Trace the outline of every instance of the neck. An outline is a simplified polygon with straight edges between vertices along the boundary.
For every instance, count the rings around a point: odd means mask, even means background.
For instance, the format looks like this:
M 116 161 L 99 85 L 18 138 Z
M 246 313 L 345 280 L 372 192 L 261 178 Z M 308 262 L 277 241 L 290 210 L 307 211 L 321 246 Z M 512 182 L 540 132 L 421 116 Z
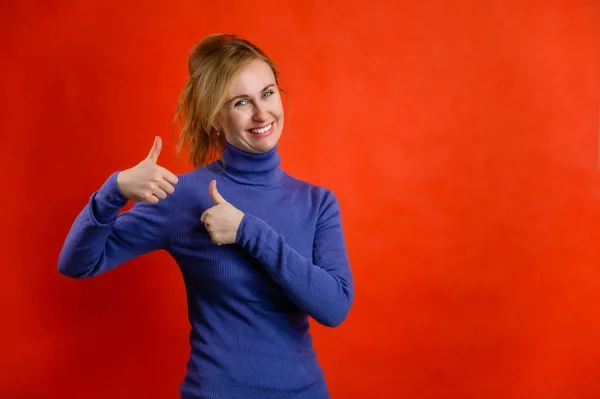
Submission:
M 280 161 L 280 157 L 277 151 L 277 146 L 267 152 L 258 154 L 251 153 L 238 149 L 231 144 L 225 141 L 225 150 L 222 155 L 220 161 L 224 168 L 223 173 L 232 179 L 242 184 L 259 185 L 272 185 L 278 182 L 283 172 L 279 167 Z

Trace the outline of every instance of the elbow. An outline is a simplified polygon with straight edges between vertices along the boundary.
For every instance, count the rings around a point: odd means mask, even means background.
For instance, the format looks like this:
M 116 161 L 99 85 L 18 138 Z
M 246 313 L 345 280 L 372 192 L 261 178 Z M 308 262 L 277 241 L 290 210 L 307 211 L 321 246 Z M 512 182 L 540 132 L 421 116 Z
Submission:
M 348 312 L 342 313 L 344 312 L 335 312 L 337 313 L 328 317 L 317 319 L 318 322 L 323 325 L 327 327 L 333 328 L 337 327 L 343 323 L 346 319 L 348 315 Z
M 320 316 L 322 317 L 315 318 L 316 321 L 323 325 L 327 327 L 333 328 L 337 327 L 343 323 L 347 319 L 352 303 L 352 298 L 348 298 L 344 301 L 340 301 L 335 308 L 326 314 Z
M 345 317 L 341 317 L 343 318 L 331 318 L 319 321 L 321 322 L 319 323 L 327 327 L 333 328 L 337 327 L 342 324 L 342 323 L 345 319 Z
M 67 277 L 76 278 L 77 275 L 75 271 L 75 267 L 74 269 L 71 264 L 66 257 L 65 257 L 63 252 L 61 252 L 58 262 L 58 272 L 63 275 Z
M 67 256 L 64 252 L 60 254 L 58 262 L 58 272 L 64 276 L 75 279 L 79 279 L 89 277 L 90 271 L 82 270 L 81 266 L 73 259 L 74 258 Z
M 82 273 L 76 268 L 69 264 L 65 262 L 60 262 L 59 260 L 58 267 L 58 272 L 63 275 L 70 278 L 77 279 L 84 277 L 84 273 Z

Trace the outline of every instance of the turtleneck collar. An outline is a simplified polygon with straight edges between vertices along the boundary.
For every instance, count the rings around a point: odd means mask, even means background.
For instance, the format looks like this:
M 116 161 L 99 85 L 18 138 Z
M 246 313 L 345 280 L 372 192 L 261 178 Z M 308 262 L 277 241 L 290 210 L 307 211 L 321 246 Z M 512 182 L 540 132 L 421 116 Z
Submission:
M 283 173 L 280 167 L 280 157 L 277 151 L 277 146 L 265 153 L 257 154 L 247 152 L 239 149 L 230 144 L 229 142 L 225 141 L 225 150 L 221 156 L 221 160 L 225 167 L 223 173 L 233 180 L 241 184 L 258 185 L 272 185 L 277 183 L 280 179 Z

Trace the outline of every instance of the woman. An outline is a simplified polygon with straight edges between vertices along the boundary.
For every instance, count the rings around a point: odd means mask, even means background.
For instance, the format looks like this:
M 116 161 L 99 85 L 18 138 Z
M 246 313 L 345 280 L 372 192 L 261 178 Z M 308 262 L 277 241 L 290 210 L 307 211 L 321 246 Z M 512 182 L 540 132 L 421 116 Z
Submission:
M 284 115 L 275 65 L 263 52 L 251 43 L 231 35 L 212 35 L 200 42 L 189 59 L 190 77 L 181 95 L 178 111 L 182 126 L 179 148 L 188 148 L 196 169 L 179 177 L 157 165 L 162 141 L 157 137 L 147 158 L 133 168 L 112 174 L 77 217 L 66 240 L 59 259 L 59 272 L 71 277 L 82 278 L 98 275 L 147 252 L 163 249 L 171 254 L 181 269 L 186 287 L 191 327 L 191 353 L 185 378 L 180 388 L 182 398 L 329 398 L 323 372 L 316 359 L 309 330 L 308 315 L 325 326 L 336 327 L 346 318 L 353 300 L 353 282 L 344 241 L 338 202 L 331 191 L 293 178 L 281 170 L 277 146 L 284 125 Z M 118 213 L 128 200 L 137 201 L 130 211 Z M 214 155 L 220 155 L 219 161 L 209 162 Z

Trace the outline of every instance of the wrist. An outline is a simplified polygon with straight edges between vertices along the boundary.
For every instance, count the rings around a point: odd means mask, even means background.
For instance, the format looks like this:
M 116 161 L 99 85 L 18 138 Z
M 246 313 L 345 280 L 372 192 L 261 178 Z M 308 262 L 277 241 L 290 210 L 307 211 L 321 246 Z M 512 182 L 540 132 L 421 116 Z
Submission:
M 246 214 L 240 211 L 241 215 L 240 216 L 239 221 L 234 240 L 235 243 L 240 243 L 241 238 L 243 229 L 244 220 L 246 216 Z

